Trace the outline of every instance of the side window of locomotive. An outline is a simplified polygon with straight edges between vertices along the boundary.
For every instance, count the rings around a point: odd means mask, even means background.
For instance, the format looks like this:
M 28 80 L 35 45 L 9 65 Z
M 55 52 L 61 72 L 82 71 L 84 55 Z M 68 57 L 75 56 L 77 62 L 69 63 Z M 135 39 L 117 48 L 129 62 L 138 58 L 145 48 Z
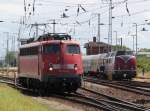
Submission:
M 37 55 L 38 53 L 38 47 L 29 47 L 27 48 L 21 48 L 20 51 L 20 56 L 24 56 L 33 55 Z
M 77 45 L 67 45 L 67 50 L 65 51 L 69 54 L 80 54 L 80 47 Z
M 43 46 L 43 53 L 50 54 L 56 54 L 60 52 L 60 45 L 56 44 L 51 44 Z

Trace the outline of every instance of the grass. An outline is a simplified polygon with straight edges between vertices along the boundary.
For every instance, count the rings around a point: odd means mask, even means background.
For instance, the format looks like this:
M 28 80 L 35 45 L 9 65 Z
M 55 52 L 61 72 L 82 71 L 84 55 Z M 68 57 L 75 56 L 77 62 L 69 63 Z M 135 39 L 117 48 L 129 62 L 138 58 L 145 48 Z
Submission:
M 30 97 L 23 95 L 18 91 L 4 84 L 0 84 L 0 111 L 59 111 L 57 110 L 48 108 L 48 106 L 44 105 L 41 104 L 34 100 Z
M 137 59 L 137 70 L 138 74 L 137 77 L 150 78 L 150 57 L 142 56 L 138 56 Z M 143 72 L 142 71 L 144 67 L 144 75 L 142 74 Z
M 145 72 L 150 72 L 150 57 L 140 56 L 138 56 L 137 59 L 137 64 L 138 72 L 141 72 L 144 67 Z

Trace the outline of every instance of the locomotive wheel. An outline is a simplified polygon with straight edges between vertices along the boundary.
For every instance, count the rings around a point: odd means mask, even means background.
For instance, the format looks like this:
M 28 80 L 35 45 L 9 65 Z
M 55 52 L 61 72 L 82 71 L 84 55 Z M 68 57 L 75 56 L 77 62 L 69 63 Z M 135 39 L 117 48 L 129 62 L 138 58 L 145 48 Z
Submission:
M 23 77 L 19 78 L 18 79 L 18 83 L 22 86 L 26 88 L 27 87 L 26 78 L 21 78 Z

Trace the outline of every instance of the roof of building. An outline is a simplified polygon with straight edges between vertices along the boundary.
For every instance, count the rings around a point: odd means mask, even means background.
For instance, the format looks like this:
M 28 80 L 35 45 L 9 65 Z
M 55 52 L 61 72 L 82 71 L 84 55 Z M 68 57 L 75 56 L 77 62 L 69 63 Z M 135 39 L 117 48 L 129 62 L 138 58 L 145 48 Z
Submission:
M 84 46 L 85 48 L 90 47 L 99 47 L 99 46 L 103 47 L 107 46 L 111 46 L 112 45 L 102 42 L 87 42 L 89 43 L 85 43 Z

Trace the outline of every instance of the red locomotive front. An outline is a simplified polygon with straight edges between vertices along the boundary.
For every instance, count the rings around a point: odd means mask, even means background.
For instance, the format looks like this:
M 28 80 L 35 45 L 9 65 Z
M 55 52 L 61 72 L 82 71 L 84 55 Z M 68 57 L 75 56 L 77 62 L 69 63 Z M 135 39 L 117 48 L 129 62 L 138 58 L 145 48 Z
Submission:
M 20 48 L 19 65 L 19 74 L 18 78 L 20 83 L 26 86 L 39 87 L 39 86 L 45 89 L 49 89 L 53 88 L 54 89 L 58 89 L 62 91 L 67 91 L 69 92 L 76 91 L 79 86 L 80 88 L 81 82 L 81 77 L 83 72 L 81 55 L 79 43 L 75 41 L 69 39 L 65 40 L 59 40 L 58 37 L 57 40 L 51 40 L 47 39 L 43 41 L 43 40 L 38 41 L 24 45 Z M 30 49 L 35 48 L 35 54 L 30 55 L 28 54 L 22 54 L 25 50 L 29 49 L 30 47 Z M 36 85 L 40 83 L 40 85 Z M 56 39 L 56 38 L 52 38 L 55 39 Z
M 115 78 L 126 78 L 131 79 L 136 76 L 136 57 L 130 52 L 132 51 L 118 51 L 118 52 L 115 58 L 115 64 L 114 62 L 115 66 L 114 64 L 115 73 L 115 75 L 116 73 Z

